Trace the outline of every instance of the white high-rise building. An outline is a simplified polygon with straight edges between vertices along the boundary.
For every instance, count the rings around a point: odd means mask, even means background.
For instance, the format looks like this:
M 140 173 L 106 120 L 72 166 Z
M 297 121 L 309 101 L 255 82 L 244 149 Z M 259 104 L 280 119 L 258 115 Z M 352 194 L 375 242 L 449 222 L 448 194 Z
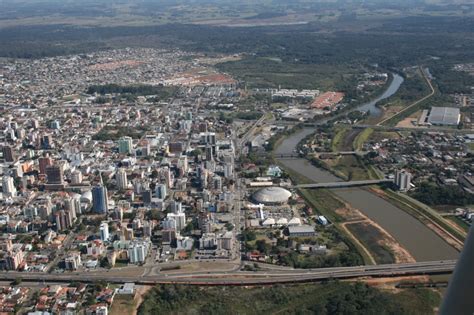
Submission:
M 397 171 L 395 177 L 395 183 L 398 187 L 400 191 L 408 191 L 411 187 L 411 177 L 412 177 L 411 173 L 408 172 L 404 170 L 400 170 L 402 171 Z
M 146 259 L 150 246 L 149 242 L 145 241 L 137 241 L 129 244 L 128 252 L 129 262 L 135 264 L 144 263 Z
M 102 222 L 100 226 L 100 237 L 102 241 L 108 241 L 110 237 L 109 232 L 109 227 L 107 222 Z
M 2 185 L 2 190 L 5 198 L 6 197 L 15 197 L 17 193 L 17 191 L 14 184 L 14 180 L 12 177 L 8 176 L 4 176 L 3 178 Z
M 185 227 L 186 223 L 186 218 L 185 213 L 181 212 L 179 213 L 168 213 L 166 218 L 173 219 L 176 221 L 176 231 L 179 232 Z
M 232 178 L 233 176 L 233 164 L 227 163 L 224 166 L 224 177 L 228 179 Z
M 81 184 L 82 182 L 82 173 L 80 171 L 76 170 L 72 172 L 71 177 L 71 184 L 76 185 Z
M 72 198 L 72 202 L 75 210 L 76 216 L 79 214 L 82 214 L 81 203 L 80 196 L 77 196 Z
M 116 174 L 115 178 L 117 182 L 117 186 L 119 190 L 123 190 L 127 189 L 128 185 L 127 175 L 125 170 L 121 168 L 116 173 Z
M 168 217 L 162 221 L 162 224 L 163 230 L 172 230 L 176 231 L 176 220 L 174 218 Z

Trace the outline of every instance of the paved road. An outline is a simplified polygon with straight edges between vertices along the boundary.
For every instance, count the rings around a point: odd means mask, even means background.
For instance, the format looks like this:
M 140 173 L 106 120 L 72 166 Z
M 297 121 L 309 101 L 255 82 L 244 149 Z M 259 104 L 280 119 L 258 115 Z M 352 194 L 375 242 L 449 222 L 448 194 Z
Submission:
M 345 279 L 365 277 L 384 277 L 409 275 L 442 274 L 451 273 L 454 269 L 456 260 L 443 261 L 423 262 L 414 263 L 348 267 L 312 269 L 274 270 L 261 272 L 223 271 L 168 274 L 162 274 L 144 277 L 140 276 L 125 276 L 109 275 L 105 273 L 86 273 L 64 274 L 31 273 L 17 272 L 0 272 L 0 280 L 7 280 L 22 279 L 26 281 L 63 282 L 79 281 L 86 282 L 104 281 L 114 283 L 134 282 L 140 284 L 179 283 L 201 285 L 240 285 L 303 282 L 315 281 L 327 279 Z

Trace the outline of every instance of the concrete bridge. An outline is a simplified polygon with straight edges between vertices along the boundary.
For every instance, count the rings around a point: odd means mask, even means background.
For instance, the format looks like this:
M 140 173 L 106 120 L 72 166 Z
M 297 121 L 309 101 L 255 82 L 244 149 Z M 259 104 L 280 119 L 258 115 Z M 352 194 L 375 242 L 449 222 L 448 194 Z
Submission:
M 393 180 L 389 179 L 383 179 L 379 180 L 370 180 L 352 181 L 330 182 L 324 183 L 304 184 L 292 186 L 291 188 L 311 189 L 326 188 L 343 188 L 347 187 L 366 186 L 380 184 L 389 183 L 393 183 Z
M 329 152 L 316 152 L 311 155 L 313 155 L 319 157 L 323 155 L 330 156 L 335 156 L 350 155 L 354 155 L 363 156 L 369 153 L 370 152 L 364 151 L 333 151 Z

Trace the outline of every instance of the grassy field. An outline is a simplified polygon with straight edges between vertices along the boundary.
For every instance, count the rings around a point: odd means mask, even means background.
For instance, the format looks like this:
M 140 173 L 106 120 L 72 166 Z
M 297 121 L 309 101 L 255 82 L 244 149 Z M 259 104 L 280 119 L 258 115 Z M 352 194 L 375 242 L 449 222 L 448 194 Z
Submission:
M 370 251 L 375 260 L 377 264 L 385 264 L 394 263 L 395 259 L 393 254 L 390 249 L 380 244 L 380 240 L 384 239 L 384 236 L 378 229 L 373 226 L 362 222 L 360 223 L 347 224 L 346 227 L 356 236 L 359 241 L 363 243 L 366 248 Z
M 343 80 L 358 72 L 358 70 L 353 68 L 349 65 L 300 64 L 296 63 L 289 63 L 272 58 L 260 57 L 248 57 L 241 60 L 223 63 L 216 65 L 223 72 L 229 73 L 246 83 L 248 87 L 259 87 L 288 88 L 305 89 L 338 90 Z
M 134 313 L 137 307 L 136 302 L 136 301 L 132 295 L 116 295 L 110 310 L 110 313 L 116 315 L 129 315 Z
M 353 143 L 353 149 L 357 151 L 360 150 L 362 150 L 364 144 L 370 137 L 374 131 L 372 128 L 367 128 L 362 131 L 362 132 L 358 134 Z
M 463 229 L 466 233 L 469 232 L 470 226 L 470 225 L 458 217 L 456 216 L 446 216 L 444 218 L 453 222 L 458 226 Z
M 336 159 L 334 163 L 330 162 L 327 163 L 332 170 L 341 177 L 347 180 L 363 180 L 370 179 L 370 175 L 368 169 L 364 164 L 357 156 L 353 155 L 344 155 L 346 156 L 341 156 Z
M 344 204 L 338 199 L 329 191 L 324 189 L 302 189 L 298 191 L 308 203 L 316 212 L 321 214 L 327 217 L 330 221 L 335 222 L 339 222 L 343 219 L 338 215 L 336 214 L 335 210 L 339 208 L 344 207 Z
M 335 129 L 335 133 L 333 138 L 332 141 L 331 147 L 332 151 L 339 151 L 344 150 L 344 147 L 346 140 L 348 134 L 350 129 L 347 127 L 339 127 Z
M 327 282 L 329 283 L 286 286 L 258 287 L 206 287 L 184 286 L 157 286 L 150 290 L 139 309 L 139 314 L 282 314 L 434 314 L 434 309 L 440 305 L 440 292 L 430 289 L 402 289 L 394 291 L 371 287 L 361 283 L 341 282 Z

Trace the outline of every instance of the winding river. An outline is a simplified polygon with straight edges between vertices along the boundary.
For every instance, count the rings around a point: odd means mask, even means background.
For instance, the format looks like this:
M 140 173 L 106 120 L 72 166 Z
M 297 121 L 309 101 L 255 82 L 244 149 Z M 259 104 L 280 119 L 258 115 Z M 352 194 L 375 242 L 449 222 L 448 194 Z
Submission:
M 361 188 L 332 189 L 336 195 L 361 211 L 371 219 L 376 222 L 396 239 L 418 261 L 444 260 L 457 258 L 459 253 L 439 236 L 416 219 L 400 209 L 375 194 Z M 333 182 L 342 180 L 329 172 L 314 166 L 305 159 L 301 158 L 294 159 L 281 159 L 280 162 L 286 167 L 316 182 Z M 276 157 L 280 154 L 290 154 L 295 150 L 298 143 L 309 134 L 314 133 L 314 129 L 310 128 L 306 128 L 285 139 L 275 150 Z M 392 95 L 396 92 L 403 80 L 399 75 L 400 81 L 395 74 L 391 85 L 385 93 L 375 100 L 363 105 L 358 109 L 370 110 L 371 114 L 377 115 L 381 111 L 374 105 L 379 101 Z M 376 108 L 379 112 L 374 111 Z

